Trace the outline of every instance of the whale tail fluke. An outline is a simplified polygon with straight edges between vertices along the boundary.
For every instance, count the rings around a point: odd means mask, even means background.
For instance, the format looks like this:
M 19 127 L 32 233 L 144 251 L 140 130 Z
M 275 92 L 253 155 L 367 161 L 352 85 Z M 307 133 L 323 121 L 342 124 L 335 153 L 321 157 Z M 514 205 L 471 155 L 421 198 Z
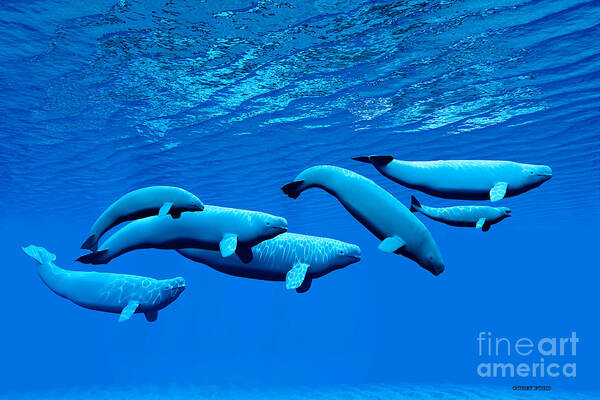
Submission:
M 83 244 L 82 243 L 81 249 L 87 249 L 96 252 L 97 248 L 97 235 L 93 234 L 87 238 Z
M 26 254 L 35 259 L 38 263 L 43 264 L 47 264 L 52 262 L 56 260 L 56 255 L 50 252 L 41 246 L 30 245 L 26 247 L 22 247 L 22 249 Z
M 375 165 L 379 165 L 384 166 L 388 164 L 395 159 L 394 158 L 393 156 L 389 156 L 385 155 L 387 156 L 370 156 L 369 158 L 371 162 Z
M 389 156 L 385 155 L 387 156 L 364 156 L 354 157 L 353 160 L 361 162 L 370 163 L 374 165 L 384 166 L 388 164 L 395 159 L 394 158 L 393 156 Z
M 80 257 L 76 260 L 82 263 L 87 264 L 104 264 L 108 263 L 101 257 L 109 250 L 102 250 L 100 251 L 99 251 L 87 254 Z
M 281 189 L 284 193 L 285 194 L 291 198 L 295 199 L 299 196 L 300 192 L 300 191 L 297 190 L 302 183 L 305 181 L 302 180 L 298 180 L 300 181 L 295 181 L 287 184 L 282 187 Z
M 411 195 L 411 198 L 410 211 L 414 213 L 420 211 L 421 207 L 421 205 L 414 195 Z

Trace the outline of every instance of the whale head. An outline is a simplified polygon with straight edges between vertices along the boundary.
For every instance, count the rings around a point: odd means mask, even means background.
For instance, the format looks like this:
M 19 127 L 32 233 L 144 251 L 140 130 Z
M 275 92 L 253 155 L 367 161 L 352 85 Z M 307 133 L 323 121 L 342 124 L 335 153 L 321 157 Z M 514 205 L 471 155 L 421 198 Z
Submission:
M 189 210 L 187 211 L 203 211 L 204 209 L 204 205 L 200 199 L 194 195 L 191 195 L 190 200 Z
M 501 216 L 502 218 L 511 217 L 511 209 L 506 207 L 500 207 L 497 209 L 501 212 Z
M 421 243 L 419 250 L 415 256 L 411 258 L 424 268 L 436 276 L 442 273 L 445 269 L 443 260 L 437 245 L 432 236 L 427 235 Z
M 252 212 L 250 219 L 250 225 L 256 237 L 253 245 L 272 238 L 282 233 L 286 232 L 288 228 L 287 221 L 285 218 L 261 212 Z
M 175 278 L 162 281 L 161 291 L 162 297 L 166 299 L 169 303 L 173 301 L 185 290 L 186 286 L 184 278 L 180 277 Z
M 169 200 L 172 204 L 169 212 L 174 218 L 178 218 L 181 212 L 192 211 L 203 211 L 205 207 L 202 201 L 197 196 L 182 188 L 170 186 L 157 186 L 156 189 L 166 189 L 169 191 L 164 195 L 168 195 Z
M 525 164 L 523 168 L 522 177 L 524 185 L 529 189 L 534 188 L 540 185 L 552 177 L 552 170 L 549 166 L 543 165 L 533 165 Z
M 357 262 L 361 260 L 361 250 L 359 246 L 352 244 L 341 242 L 333 249 L 334 253 L 334 263 L 338 268 L 342 268 L 346 266 Z
M 273 237 L 282 233 L 286 232 L 288 228 L 287 222 L 286 218 L 265 214 L 261 221 L 264 227 L 269 231 L 269 235 L 273 233 Z

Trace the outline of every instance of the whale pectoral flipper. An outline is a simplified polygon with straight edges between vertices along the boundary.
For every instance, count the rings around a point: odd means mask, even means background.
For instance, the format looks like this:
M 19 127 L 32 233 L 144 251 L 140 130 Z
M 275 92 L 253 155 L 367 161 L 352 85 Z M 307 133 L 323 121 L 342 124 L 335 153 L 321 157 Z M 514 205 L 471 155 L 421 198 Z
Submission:
M 219 244 L 220 251 L 223 257 L 228 257 L 232 255 L 236 251 L 237 245 L 237 240 L 238 236 L 234 234 L 226 233 Z
M 251 247 L 242 245 L 238 245 L 236 249 L 235 253 L 244 264 L 246 264 L 253 260 L 253 252 Z
M 492 202 L 497 201 L 503 199 L 506 193 L 507 187 L 508 186 L 507 182 L 499 182 L 494 185 L 494 186 L 490 191 L 490 199 Z
M 389 237 L 383 240 L 378 247 L 381 251 L 389 253 L 393 253 L 404 246 L 405 246 L 405 242 L 400 238 L 396 236 L 392 237 Z
M 122 322 L 127 320 L 130 319 L 133 314 L 134 314 L 140 303 L 136 301 L 129 301 L 128 303 L 123 309 L 121 313 L 119 318 L 119 322 Z
M 297 288 L 296 287 L 296 292 L 299 293 L 303 293 L 307 292 L 310 288 L 312 283 L 312 278 L 308 276 L 305 276 L 305 278 L 301 285 Z
M 306 273 L 308 269 L 309 265 L 301 262 L 297 262 L 290 271 L 286 274 L 286 289 L 296 289 L 300 287 L 305 279 Z
M 148 322 L 153 322 L 157 320 L 157 312 L 155 309 L 154 311 L 150 311 L 145 313 L 145 316 Z
M 173 203 L 171 202 L 165 202 L 161 207 L 159 210 L 158 215 L 162 216 L 163 215 L 167 215 L 171 209 L 173 205 Z
M 485 218 L 481 218 L 477 221 L 476 226 L 477 229 L 483 230 L 484 225 L 486 221 L 486 219 Z

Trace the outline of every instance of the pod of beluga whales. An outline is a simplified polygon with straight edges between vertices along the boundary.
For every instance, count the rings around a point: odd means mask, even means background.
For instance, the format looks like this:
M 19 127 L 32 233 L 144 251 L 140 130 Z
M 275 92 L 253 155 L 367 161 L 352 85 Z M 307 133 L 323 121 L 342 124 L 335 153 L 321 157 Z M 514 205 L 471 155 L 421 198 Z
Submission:
M 126 194 L 108 207 L 93 224 L 88 237 L 81 247 L 92 251 L 77 260 L 87 264 L 105 264 L 122 254 L 135 250 L 147 248 L 175 250 L 185 257 L 228 275 L 270 281 L 285 281 L 286 288 L 302 293 L 309 290 L 314 279 L 359 261 L 361 252 L 359 246 L 332 239 L 287 232 L 287 222 L 285 218 L 261 212 L 205 205 L 192 193 L 176 187 L 154 186 L 136 190 Z M 346 210 L 380 240 L 379 250 L 405 256 L 436 276 L 444 271 L 444 264 L 436 242 L 427 228 L 414 214 L 421 213 L 430 218 L 453 226 L 474 227 L 484 231 L 511 214 L 507 207 L 473 206 L 459 206 L 435 208 L 422 205 L 413 195 L 409 209 L 387 191 L 368 178 L 349 170 L 334 166 L 318 165 L 304 170 L 291 182 L 281 187 L 284 193 L 295 200 L 305 189 L 320 188 L 337 198 Z M 516 196 L 540 185 L 552 176 L 551 167 L 503 161 L 464 160 L 413 162 L 396 160 L 390 156 L 355 157 L 355 160 L 372 164 L 381 174 L 402 185 L 435 196 L 449 199 L 497 201 L 505 197 Z M 143 313 L 148 321 L 156 321 L 158 311 L 175 301 L 187 285 L 182 277 L 160 280 L 147 277 L 112 273 L 65 270 L 54 264 L 56 256 L 42 247 L 31 245 L 23 248 L 24 252 L 36 260 L 40 278 L 55 293 L 85 308 L 120 314 L 119 321 L 128 320 L 134 313 Z M 101 237 L 114 226 L 130 222 L 99 245 Z

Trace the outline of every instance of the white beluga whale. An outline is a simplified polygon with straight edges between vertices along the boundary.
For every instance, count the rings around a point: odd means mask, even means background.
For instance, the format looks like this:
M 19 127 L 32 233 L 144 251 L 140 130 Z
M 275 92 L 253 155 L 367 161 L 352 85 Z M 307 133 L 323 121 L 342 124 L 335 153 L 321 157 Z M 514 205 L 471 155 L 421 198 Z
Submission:
M 235 252 L 244 253 L 248 252 L 250 248 L 264 240 L 271 239 L 287 230 L 287 221 L 283 218 L 260 212 L 205 205 L 203 212 L 183 212 L 179 218 L 173 218 L 168 215 L 153 216 L 133 221 L 113 234 L 99 247 L 97 251 L 80 257 L 78 261 L 89 264 L 104 264 L 116 257 L 132 250 L 149 248 L 162 249 L 197 248 L 212 250 L 220 250 L 222 257 L 228 257 Z
M 369 179 L 346 169 L 333 166 L 322 165 L 309 168 L 301 172 L 294 181 L 282 187 L 283 192 L 292 198 L 297 198 L 304 190 L 315 187 L 320 188 L 335 196 L 346 209 L 362 224 L 378 238 L 382 241 L 378 248 L 384 252 L 401 254 L 411 259 L 435 275 L 442 273 L 444 269 L 443 261 L 436 243 L 431 234 L 422 222 L 399 201 L 388 192 Z
M 123 222 L 148 217 L 154 215 L 171 214 L 174 218 L 178 218 L 183 211 L 202 211 L 204 207 L 203 203 L 193 194 L 181 188 L 166 186 L 153 186 L 135 190 L 124 195 L 108 207 L 95 222 L 90 231 L 89 236 L 80 248 L 96 251 L 99 241 L 103 234 L 113 227 Z
M 468 160 L 412 161 L 395 160 L 392 156 L 362 156 L 353 158 L 355 160 L 372 164 L 381 174 L 402 185 L 440 198 L 471 200 L 485 200 L 498 201 L 505 197 L 510 197 L 518 195 L 539 186 L 553 176 L 550 166 L 525 164 L 508 161 Z
M 85 308 L 101 311 L 120 314 L 119 322 L 127 320 L 135 313 L 143 313 L 148 321 L 152 322 L 157 319 L 157 312 L 172 303 L 181 293 L 185 288 L 185 282 L 183 278 L 179 277 L 173 279 L 159 280 L 146 277 L 120 274 L 65 270 L 54 264 L 56 256 L 42 247 L 31 245 L 23 248 L 24 252 L 38 262 L 37 271 L 44 284 L 61 297 L 67 298 L 76 304 Z
M 266 240 L 253 247 L 251 257 L 247 259 L 242 259 L 238 256 L 224 258 L 216 251 L 196 249 L 177 249 L 178 252 L 191 260 L 205 264 L 218 271 L 234 276 L 271 281 L 286 281 L 286 289 L 294 289 L 301 294 L 310 288 L 312 280 L 360 260 L 360 248 L 355 245 L 332 239 L 291 233 L 284 233 L 272 239 Z
M 419 212 L 432 219 L 452 226 L 463 227 L 473 227 L 485 231 L 489 230 L 490 226 L 499 222 L 506 218 L 511 216 L 511 210 L 506 207 L 474 206 L 458 206 L 439 208 L 435 208 L 422 205 L 414 196 L 411 196 L 411 204 L 410 211 L 415 212 Z

